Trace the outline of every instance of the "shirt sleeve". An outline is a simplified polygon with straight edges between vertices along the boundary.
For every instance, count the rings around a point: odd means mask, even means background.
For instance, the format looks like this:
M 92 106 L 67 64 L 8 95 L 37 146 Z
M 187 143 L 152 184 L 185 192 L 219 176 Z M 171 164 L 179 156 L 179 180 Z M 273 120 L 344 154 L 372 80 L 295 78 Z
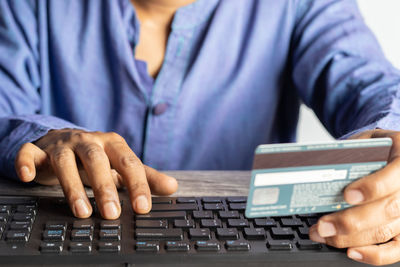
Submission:
M 313 110 L 324 125 L 335 138 L 345 138 L 350 135 L 364 130 L 378 128 L 396 130 L 400 130 L 400 72 L 393 67 L 385 57 L 377 41 L 365 23 L 354 0 L 299 0 L 297 6 L 296 24 L 293 32 L 291 66 L 292 80 L 303 102 Z
M 53 129 L 74 128 L 80 128 L 69 122 L 53 116 L 39 115 L 41 108 L 40 83 L 39 40 L 38 40 L 36 12 L 33 1 L 0 1 L 0 177 L 17 178 L 14 166 L 15 157 L 21 145 L 27 142 L 32 142 L 45 135 L 48 131 Z

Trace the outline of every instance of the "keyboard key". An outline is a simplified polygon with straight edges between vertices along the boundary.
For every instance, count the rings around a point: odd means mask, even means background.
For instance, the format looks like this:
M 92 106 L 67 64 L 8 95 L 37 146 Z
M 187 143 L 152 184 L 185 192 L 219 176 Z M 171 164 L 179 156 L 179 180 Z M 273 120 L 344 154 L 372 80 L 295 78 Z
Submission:
M 198 219 L 211 219 L 213 218 L 213 214 L 212 211 L 193 211 L 193 218 Z
M 217 233 L 216 231 L 217 237 L 218 239 L 225 240 L 235 240 L 239 238 L 238 232 L 236 228 L 217 228 Z
M 275 220 L 271 218 L 256 218 L 254 221 L 254 225 L 258 227 L 270 228 L 278 226 Z
M 120 229 L 101 229 L 99 232 L 99 240 L 104 241 L 120 241 L 121 239 L 121 233 Z
M 11 206 L 9 205 L 0 205 L 0 214 L 10 214 L 11 210 Z
M 321 249 L 322 247 L 322 245 L 320 243 L 312 241 L 313 240 L 298 240 L 297 245 L 299 249 L 304 250 L 314 250 Z
M 137 215 L 135 216 L 136 220 L 160 220 L 165 219 L 169 220 L 182 219 L 186 219 L 186 212 L 184 211 L 170 211 L 168 212 L 150 212 L 146 214 Z
M 27 221 L 12 221 L 9 226 L 11 230 L 26 230 L 30 232 L 31 230 L 31 226 L 32 226 L 31 222 Z
M 235 210 L 236 211 L 219 211 L 219 218 L 224 219 L 236 219 L 240 218 L 239 213 L 239 212 Z
M 45 229 L 50 230 L 66 230 L 67 224 L 68 223 L 59 221 L 58 222 L 54 221 L 50 221 L 45 224 Z
M 4 238 L 8 241 L 16 241 L 27 242 L 29 238 L 29 232 L 26 230 L 9 230 L 6 234 L 6 238 Z
M 117 253 L 115 252 L 120 252 L 121 248 L 120 242 L 99 242 L 98 244 L 98 248 L 99 252 L 112 252 Z
M 91 229 L 75 229 L 71 231 L 71 240 L 74 241 L 86 241 L 88 242 L 93 240 L 93 230 Z
M 100 229 L 121 229 L 121 223 L 119 219 L 115 220 L 102 220 L 100 223 Z
M 197 210 L 198 208 L 197 204 L 189 203 L 185 203 L 183 204 L 153 204 L 152 207 L 151 211 L 190 211 Z
M 36 215 L 37 209 L 36 211 L 36 206 L 28 205 L 18 205 L 16 210 L 17 212 L 26 213 L 33 213 L 31 214 Z
M 220 220 L 218 219 L 202 219 L 200 225 L 201 223 L 201 227 L 207 228 L 214 229 L 222 227 L 222 224 Z
M 228 226 L 231 227 L 241 228 L 248 227 L 249 225 L 249 223 L 247 219 L 228 219 Z
M 7 213 L 0 213 L 0 222 L 7 222 L 8 218 L 9 217 Z
M 177 203 L 197 203 L 196 199 L 191 197 L 178 197 L 176 200 Z
M 37 199 L 36 197 L 12 196 L 0 196 L 0 204 L 3 205 L 17 205 L 21 204 L 30 205 L 37 205 Z
M 193 229 L 189 229 L 189 235 L 192 240 L 207 240 L 211 239 L 211 234 L 210 229 L 206 228 L 200 229 L 202 228 L 195 228 Z
M 299 237 L 303 239 L 308 239 L 309 237 L 309 228 L 307 227 L 299 227 L 297 230 Z
M 229 205 L 229 209 L 232 210 L 244 211 L 246 208 L 246 203 L 230 203 Z
M 42 239 L 45 241 L 57 241 L 61 242 L 64 241 L 65 235 L 65 231 L 63 230 L 45 230 L 42 234 Z
M 69 250 L 74 253 L 90 253 L 92 250 L 92 246 L 91 242 L 70 242 L 69 246 Z
M 282 220 L 281 218 L 281 223 L 283 227 L 299 227 L 303 226 L 303 222 L 299 219 L 295 218 L 296 219 L 291 219 L 283 218 Z
M 63 243 L 61 242 L 41 242 L 40 247 L 40 251 L 43 253 L 58 253 L 62 252 L 63 248 Z
M 218 197 L 203 197 L 202 200 L 203 203 L 220 203 L 222 202 L 222 198 Z
M 21 213 L 17 212 L 16 214 L 15 212 L 12 218 L 13 221 L 28 221 L 32 223 L 33 223 L 34 219 L 34 214 L 32 213 Z
M 0 236 L 1 238 L 1 234 L 5 229 L 6 223 L 4 222 L 0 222 Z
M 317 223 L 318 222 L 318 218 L 314 218 L 316 217 L 312 218 L 307 218 L 306 220 L 306 224 L 309 226 L 311 226 Z
M 270 250 L 291 250 L 293 247 L 292 242 L 288 240 L 269 240 L 267 245 Z
M 214 210 L 212 211 L 220 210 L 224 210 L 224 205 L 221 203 L 205 203 L 203 208 L 206 210 Z
M 136 250 L 142 252 L 158 252 L 159 250 L 159 242 L 157 241 L 138 241 L 137 243 L 136 241 L 135 248 Z
M 228 203 L 243 203 L 241 202 L 245 203 L 247 201 L 247 197 L 228 197 L 227 200 Z
M 292 229 L 290 228 L 284 227 L 280 228 L 274 227 L 272 228 L 271 229 L 271 235 L 273 239 L 293 239 L 294 237 L 294 233 Z
M 168 221 L 166 220 L 140 220 L 136 221 L 136 228 L 153 228 L 164 229 L 168 228 Z
M 195 226 L 195 224 L 193 220 L 174 220 L 174 227 L 177 228 L 183 228 L 185 229 L 190 228 L 194 228 Z
M 196 241 L 195 246 L 197 250 L 202 251 L 219 251 L 220 249 L 220 245 L 218 241 Z
M 226 249 L 230 251 L 249 251 L 250 249 L 250 245 L 248 241 L 242 240 L 229 240 L 227 241 L 226 242 Z
M 73 222 L 73 229 L 86 229 L 93 230 L 94 226 L 94 223 L 92 219 L 84 219 L 82 220 L 77 220 Z
M 244 228 L 244 235 L 246 239 L 253 240 L 264 240 L 266 234 L 264 228 Z
M 167 241 L 165 245 L 165 249 L 168 251 L 188 251 L 190 250 L 190 246 L 189 242 L 181 241 Z
M 168 197 L 152 197 L 152 204 L 170 204 L 172 203 L 172 199 Z
M 183 234 L 182 229 L 174 229 L 170 228 L 172 229 L 136 229 L 135 234 L 137 240 L 182 240 L 183 238 Z

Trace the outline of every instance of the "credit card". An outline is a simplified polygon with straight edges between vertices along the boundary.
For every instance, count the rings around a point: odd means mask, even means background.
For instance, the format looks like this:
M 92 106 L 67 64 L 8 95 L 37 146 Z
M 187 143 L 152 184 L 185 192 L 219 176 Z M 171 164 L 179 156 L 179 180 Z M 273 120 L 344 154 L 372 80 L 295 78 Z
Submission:
M 343 200 L 343 189 L 350 183 L 380 169 L 386 165 L 392 143 L 391 138 L 377 138 L 371 139 L 346 140 L 316 143 L 300 143 L 260 145 L 256 148 L 246 210 L 246 217 L 251 218 L 270 216 L 281 216 L 310 213 L 331 212 L 347 208 L 351 206 Z

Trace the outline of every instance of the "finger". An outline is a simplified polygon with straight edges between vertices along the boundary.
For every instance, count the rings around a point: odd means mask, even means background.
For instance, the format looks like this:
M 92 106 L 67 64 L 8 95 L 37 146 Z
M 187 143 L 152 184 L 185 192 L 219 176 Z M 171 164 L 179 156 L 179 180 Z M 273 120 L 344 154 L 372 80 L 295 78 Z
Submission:
M 72 211 L 76 217 L 82 218 L 86 218 L 90 216 L 92 212 L 92 208 L 88 199 L 79 175 L 76 163 L 74 152 L 71 149 L 63 147 L 65 148 L 56 148 L 50 152 L 50 159 L 52 167 L 55 173 L 59 180 L 61 186 L 63 190 L 64 194 L 68 201 Z
M 383 243 L 388 241 L 392 239 L 396 235 L 400 234 L 400 221 L 399 219 L 386 224 L 377 226 L 364 231 L 352 233 L 347 235 L 338 235 L 324 238 L 319 236 L 317 231 L 315 227 L 310 228 L 310 238 L 316 242 L 325 243 L 331 246 L 339 248 L 355 247 L 371 245 L 372 244 Z
M 106 219 L 117 219 L 120 215 L 121 209 L 118 194 L 114 183 L 111 176 L 111 170 L 109 161 L 102 147 L 99 145 L 93 143 L 91 144 L 82 144 L 75 147 L 75 150 L 79 157 L 83 165 L 86 172 L 101 214 Z
M 112 165 L 122 177 L 125 185 L 129 193 L 133 209 L 138 213 L 146 213 L 150 211 L 151 207 L 151 195 L 145 172 L 143 165 L 126 143 L 121 137 L 121 140 L 111 143 L 107 143 L 105 146 L 105 150 L 110 160 Z
M 172 194 L 176 192 L 178 188 L 178 184 L 176 179 L 172 177 L 162 173 L 148 166 L 144 165 L 146 175 L 151 191 L 152 194 L 161 195 L 168 195 Z
M 392 161 L 384 168 L 376 172 L 362 178 L 352 183 L 345 188 L 344 193 L 344 198 L 348 203 L 353 204 L 367 203 L 381 198 L 400 190 L 400 179 L 398 179 L 398 175 L 400 172 L 400 157 L 397 157 Z
M 348 257 L 354 260 L 365 263 L 375 265 L 385 265 L 395 263 L 400 260 L 400 241 L 398 236 L 391 241 L 387 243 L 377 245 L 373 245 L 361 247 L 349 248 L 347 252 Z
M 113 181 L 115 185 L 118 189 L 123 187 L 124 186 L 123 182 L 122 177 L 115 169 L 111 169 L 111 174 Z M 91 186 L 90 180 L 85 170 L 83 169 L 79 169 L 79 174 L 84 185 Z
M 35 178 L 36 174 L 36 167 L 41 165 L 47 161 L 47 154 L 37 146 L 31 143 L 26 143 L 22 145 L 16 157 L 15 164 L 16 171 L 20 179 L 24 182 L 31 182 Z
M 325 237 L 333 236 L 339 234 L 347 234 L 361 232 L 377 226 L 384 225 L 400 217 L 400 192 L 377 201 L 353 207 L 334 213 L 326 215 L 320 218 L 317 224 L 318 232 L 320 236 Z

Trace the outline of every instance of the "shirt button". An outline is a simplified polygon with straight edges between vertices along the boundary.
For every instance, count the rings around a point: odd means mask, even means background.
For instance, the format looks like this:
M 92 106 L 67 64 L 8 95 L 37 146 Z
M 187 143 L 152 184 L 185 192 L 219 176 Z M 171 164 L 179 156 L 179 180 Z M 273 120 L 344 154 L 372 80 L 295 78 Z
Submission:
M 169 107 L 168 103 L 160 103 L 156 105 L 155 105 L 152 110 L 153 115 L 160 115 L 164 113 L 168 108 Z

